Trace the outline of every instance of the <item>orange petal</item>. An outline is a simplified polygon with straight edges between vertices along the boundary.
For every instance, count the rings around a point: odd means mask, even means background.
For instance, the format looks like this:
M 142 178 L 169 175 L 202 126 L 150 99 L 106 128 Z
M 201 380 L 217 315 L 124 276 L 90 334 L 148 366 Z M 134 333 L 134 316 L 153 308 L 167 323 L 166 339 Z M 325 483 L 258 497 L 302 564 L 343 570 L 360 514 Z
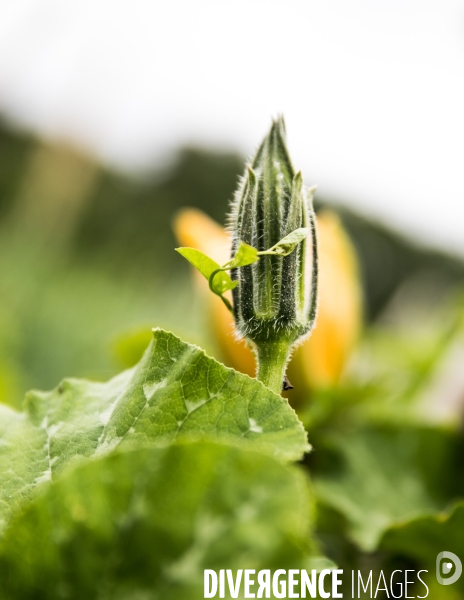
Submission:
M 178 212 L 175 217 L 173 223 L 174 232 L 180 244 L 187 247 L 192 247 L 202 251 L 221 265 L 227 262 L 230 258 L 231 240 L 229 234 L 215 221 L 198 209 L 191 208 L 187 208 Z

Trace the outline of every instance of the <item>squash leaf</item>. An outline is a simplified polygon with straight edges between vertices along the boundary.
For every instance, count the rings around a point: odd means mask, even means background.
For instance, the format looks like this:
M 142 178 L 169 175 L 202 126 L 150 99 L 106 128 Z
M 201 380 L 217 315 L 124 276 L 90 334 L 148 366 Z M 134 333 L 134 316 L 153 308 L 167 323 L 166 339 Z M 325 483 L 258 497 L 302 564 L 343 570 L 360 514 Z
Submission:
M 150 598 L 162 600 L 203 599 L 203 569 L 232 569 L 234 573 L 245 566 L 253 569 L 302 568 L 313 566 L 314 546 L 311 537 L 312 500 L 303 472 L 260 453 L 224 445 L 201 442 L 117 452 L 69 470 L 26 507 L 12 523 L 0 545 L 0 597 L 23 598 L 109 600 L 129 598 Z
M 148 442 L 163 446 L 176 441 L 204 438 L 249 446 L 283 460 L 299 459 L 309 448 L 303 427 L 286 400 L 270 391 L 260 382 L 226 367 L 209 357 L 201 350 L 162 330 L 154 330 L 153 339 L 139 363 L 133 368 L 104 383 L 73 379 L 65 380 L 51 392 L 31 392 L 26 395 L 24 412 L 20 413 L 5 407 L 1 407 L 0 444 L 0 531 L 17 506 L 33 495 L 43 482 L 51 481 L 67 466 L 81 459 L 104 454 L 119 446 L 129 446 Z

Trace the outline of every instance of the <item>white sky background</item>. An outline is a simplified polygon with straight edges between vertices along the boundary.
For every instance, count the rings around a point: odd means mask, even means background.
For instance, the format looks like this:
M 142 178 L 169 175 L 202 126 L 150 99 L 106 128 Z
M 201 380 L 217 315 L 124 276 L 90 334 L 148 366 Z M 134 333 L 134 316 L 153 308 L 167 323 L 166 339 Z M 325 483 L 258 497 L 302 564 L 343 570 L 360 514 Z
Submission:
M 69 138 L 116 165 L 133 170 L 162 159 L 184 142 L 236 148 L 249 156 L 267 130 L 271 116 L 282 112 L 286 118 L 290 149 L 296 167 L 302 169 L 308 184 L 317 183 L 322 196 L 334 196 L 421 239 L 464 254 L 464 3 L 454 0 L 131 0 L 2 0 L 0 7 L 0 109 L 15 120 L 47 135 Z

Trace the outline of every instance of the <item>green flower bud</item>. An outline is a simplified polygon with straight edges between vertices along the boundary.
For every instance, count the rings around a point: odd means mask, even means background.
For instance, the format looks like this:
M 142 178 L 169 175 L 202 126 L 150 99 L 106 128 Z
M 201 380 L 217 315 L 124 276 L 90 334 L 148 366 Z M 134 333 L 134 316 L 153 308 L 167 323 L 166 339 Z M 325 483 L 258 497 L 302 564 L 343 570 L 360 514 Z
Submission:
M 257 352 L 259 365 L 258 377 L 275 389 L 280 391 L 287 361 L 293 344 L 311 331 L 315 319 L 317 291 L 317 251 L 315 235 L 315 221 L 312 206 L 312 190 L 305 190 L 301 172 L 295 173 L 285 142 L 285 126 L 282 118 L 275 121 L 247 170 L 234 202 L 231 221 L 233 241 L 232 254 L 233 258 L 241 241 L 263 252 L 273 247 L 283 238 L 298 229 L 308 228 L 310 234 L 286 256 L 272 254 L 260 256 L 260 260 L 251 265 L 232 270 L 231 277 L 239 282 L 233 291 L 235 320 L 238 333 L 252 342 Z M 280 355 L 280 383 L 270 384 L 269 377 L 263 376 L 264 363 L 268 363 L 269 368 L 276 370 L 276 366 L 270 367 L 269 356 Z

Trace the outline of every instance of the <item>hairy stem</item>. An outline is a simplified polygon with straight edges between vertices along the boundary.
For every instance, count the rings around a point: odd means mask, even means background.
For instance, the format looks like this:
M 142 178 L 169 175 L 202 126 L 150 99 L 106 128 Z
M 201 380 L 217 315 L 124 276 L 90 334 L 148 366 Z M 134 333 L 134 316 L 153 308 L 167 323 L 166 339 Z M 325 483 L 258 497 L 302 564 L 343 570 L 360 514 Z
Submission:
M 286 340 L 280 340 L 282 341 L 262 342 L 256 345 L 258 364 L 257 379 L 262 382 L 270 389 L 279 395 L 283 388 L 283 383 L 290 352 L 291 344 Z

